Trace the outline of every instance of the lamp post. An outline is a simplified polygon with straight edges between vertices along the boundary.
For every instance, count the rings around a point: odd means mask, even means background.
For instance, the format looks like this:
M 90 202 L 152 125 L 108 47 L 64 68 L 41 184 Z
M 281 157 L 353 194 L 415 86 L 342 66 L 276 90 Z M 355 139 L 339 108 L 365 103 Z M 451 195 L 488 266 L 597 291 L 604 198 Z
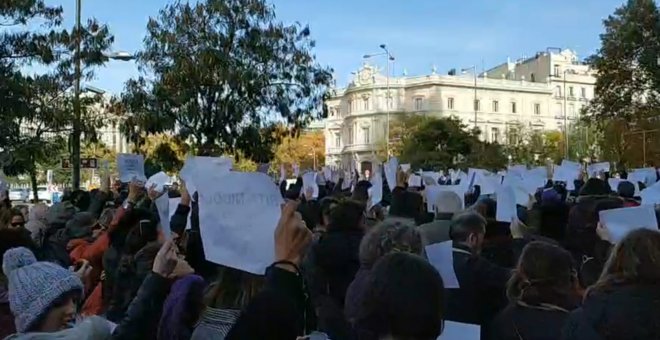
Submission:
M 390 159 L 390 152 L 389 148 L 390 144 L 390 140 L 389 136 L 390 132 L 390 101 L 391 97 L 390 90 L 390 62 L 394 63 L 395 59 L 389 51 L 385 44 L 381 44 L 379 47 L 384 50 L 384 52 L 375 54 L 367 54 L 362 57 L 366 59 L 378 56 L 387 56 L 386 77 L 386 114 L 387 118 L 386 129 L 386 148 L 387 158 Z
M 72 153 L 71 157 L 72 165 L 72 186 L 75 191 L 80 188 L 80 150 L 81 128 L 81 107 L 80 98 L 81 88 L 80 84 L 81 80 L 81 60 L 80 58 L 82 38 L 81 31 L 81 0 L 76 0 L 76 40 L 74 60 L 75 66 L 74 99 L 74 115 L 73 128 L 71 140 L 72 148 Z M 134 59 L 134 56 L 126 52 L 117 52 L 110 54 L 103 54 L 106 58 L 125 61 Z
M 477 103 L 477 72 L 476 65 L 466 68 L 462 69 L 461 72 L 464 73 L 470 70 L 472 70 L 474 77 L 474 98 L 473 102 L 474 114 L 474 128 L 476 131 L 477 127 L 478 110 Z

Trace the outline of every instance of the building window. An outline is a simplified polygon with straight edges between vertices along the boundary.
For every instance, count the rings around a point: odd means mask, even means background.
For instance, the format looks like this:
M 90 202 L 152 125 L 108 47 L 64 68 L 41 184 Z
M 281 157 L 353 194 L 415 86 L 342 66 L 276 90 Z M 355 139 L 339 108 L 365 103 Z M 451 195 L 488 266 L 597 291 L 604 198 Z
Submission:
M 562 93 L 561 86 L 556 86 L 555 89 L 555 93 L 556 97 L 561 97 L 562 95 Z
M 336 107 L 335 114 L 338 117 L 342 116 L 341 115 L 341 111 L 340 107 Z
M 541 104 L 537 103 L 535 103 L 534 106 L 534 114 L 539 115 L 541 114 Z
M 364 127 L 362 128 L 363 138 L 363 143 L 365 144 L 369 144 L 370 142 L 370 128 L 368 127 Z
M 447 108 L 450 110 L 454 110 L 454 98 L 451 97 L 447 99 Z
M 369 97 L 364 97 L 363 100 L 363 110 L 368 111 L 370 108 L 369 109 L 370 105 Z
M 423 108 L 423 98 L 417 97 L 419 98 L 415 98 L 415 110 L 417 111 L 421 111 Z
M 499 142 L 500 138 L 499 133 L 499 129 L 495 127 L 494 126 L 491 130 L 491 142 Z
M 574 97 L 574 88 L 575 87 L 571 86 L 569 88 L 569 97 Z
M 350 114 L 352 112 L 352 108 L 353 102 L 352 100 L 348 100 L 347 107 L 347 112 Z
M 586 94 L 586 88 L 582 87 L 581 90 L 581 96 L 582 98 L 586 98 L 587 97 Z
M 554 75 L 555 77 L 559 77 L 561 72 L 560 71 L 560 66 L 558 65 L 554 65 Z
M 536 74 L 532 73 L 530 75 L 530 80 L 531 82 L 535 82 L 535 75 Z
M 387 99 L 387 105 L 388 109 L 392 109 L 393 107 L 393 99 L 390 95 Z
M 518 131 L 514 128 L 510 128 L 508 134 L 508 143 L 511 145 L 517 145 L 518 143 Z
M 492 111 L 497 113 L 498 111 L 499 113 L 499 102 L 496 100 L 495 99 L 492 103 Z
M 511 113 L 515 113 L 513 114 L 517 113 L 517 107 L 516 102 L 511 102 Z
M 335 148 L 340 148 L 341 146 L 341 140 L 340 135 L 339 133 L 335 133 L 334 135 L 335 143 Z
M 480 111 L 480 101 L 479 99 L 475 99 L 474 102 L 474 111 Z
M 353 144 L 353 129 L 354 128 L 350 127 L 348 129 L 348 144 L 351 145 Z
M 568 113 L 570 117 L 574 117 L 575 115 L 575 106 L 574 104 L 570 104 L 568 108 Z

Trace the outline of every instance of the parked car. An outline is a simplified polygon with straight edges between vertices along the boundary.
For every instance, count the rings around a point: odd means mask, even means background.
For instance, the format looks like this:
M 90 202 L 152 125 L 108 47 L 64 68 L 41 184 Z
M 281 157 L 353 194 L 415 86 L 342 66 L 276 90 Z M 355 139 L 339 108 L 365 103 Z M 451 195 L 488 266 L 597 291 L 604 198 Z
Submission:
M 9 197 L 10 201 L 17 202 L 24 202 L 28 200 L 28 194 L 27 189 L 21 188 L 14 188 L 9 190 Z
M 37 189 L 38 201 L 52 202 L 52 195 L 48 190 L 47 186 L 38 186 Z M 30 190 L 29 195 L 29 201 L 33 201 L 34 199 L 34 194 L 32 190 Z

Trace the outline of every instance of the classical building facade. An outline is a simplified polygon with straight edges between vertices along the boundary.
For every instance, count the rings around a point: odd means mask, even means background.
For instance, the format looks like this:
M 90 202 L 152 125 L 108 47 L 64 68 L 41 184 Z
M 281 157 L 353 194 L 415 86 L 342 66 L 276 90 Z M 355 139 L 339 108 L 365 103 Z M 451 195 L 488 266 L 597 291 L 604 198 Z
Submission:
M 481 73 L 440 75 L 436 72 L 423 76 L 404 76 L 386 77 L 375 67 L 365 63 L 346 88 L 336 89 L 334 96 L 327 101 L 329 113 L 325 123 L 326 165 L 345 166 L 356 160 L 360 171 L 370 169 L 372 164 L 377 161 L 376 154 L 384 144 L 388 123 L 400 115 L 410 113 L 457 118 L 470 127 L 478 127 L 481 132 L 481 139 L 492 142 L 506 143 L 522 127 L 534 130 L 549 130 L 562 129 L 577 118 L 581 109 L 593 96 L 595 77 L 589 66 L 579 62 L 577 55 L 572 50 L 548 49 L 532 57 L 504 63 Z

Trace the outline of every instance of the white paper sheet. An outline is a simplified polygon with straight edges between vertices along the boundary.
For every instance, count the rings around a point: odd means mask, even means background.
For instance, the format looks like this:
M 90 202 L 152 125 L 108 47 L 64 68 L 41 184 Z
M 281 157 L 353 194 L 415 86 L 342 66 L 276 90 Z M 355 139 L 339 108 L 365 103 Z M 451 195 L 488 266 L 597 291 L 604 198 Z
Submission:
M 610 187 L 613 192 L 617 192 L 619 184 L 622 182 L 628 182 L 634 185 L 635 189 L 634 197 L 640 196 L 640 192 L 638 183 L 636 182 L 632 182 L 628 180 L 617 178 L 608 178 L 608 183 Z
M 548 171 L 547 167 L 543 166 L 539 166 L 532 169 L 528 170 L 526 176 L 532 176 L 545 178 L 547 180 L 549 176 L 548 175 Z
M 406 164 L 400 164 L 401 170 L 405 172 L 408 172 L 410 170 L 411 166 L 409 163 L 404 163 Z
M 427 257 L 429 262 L 441 274 L 445 289 L 460 288 L 460 286 L 454 270 L 453 261 L 453 252 L 452 241 L 443 242 L 429 245 L 425 247 Z
M 388 185 L 391 191 L 392 189 L 393 191 L 396 186 L 397 182 L 396 181 L 396 176 L 398 168 L 398 159 L 395 157 L 393 157 L 384 163 L 384 172 Z
M 194 193 L 198 191 L 197 188 L 199 180 L 195 177 L 197 173 L 209 173 L 218 172 L 223 174 L 230 171 L 232 168 L 232 159 L 225 157 L 213 157 L 189 156 L 186 160 L 179 174 L 180 178 L 185 182 L 186 189 L 194 201 Z
M 267 175 L 259 173 L 229 172 L 222 174 L 196 173 L 204 185 L 198 187 L 198 192 L 200 196 L 199 208 L 200 228 L 206 260 L 256 274 L 263 275 L 266 269 L 274 260 L 274 242 L 273 235 L 280 216 L 281 206 L 283 202 L 278 188 Z
M 589 177 L 597 177 L 600 172 L 609 172 L 610 170 L 610 163 L 608 162 L 600 162 L 602 163 L 597 163 L 591 164 L 587 166 L 587 172 Z
M 499 222 L 512 222 L 515 216 L 517 218 L 516 200 L 515 191 L 513 187 L 509 185 L 505 186 L 501 186 L 496 192 L 496 198 L 497 202 L 496 209 L 496 220 Z
M 375 172 L 370 181 L 372 186 L 368 190 L 369 196 L 369 200 L 367 210 L 370 210 L 374 205 L 379 204 L 382 200 L 383 193 L 382 180 L 381 174 L 379 172 Z
M 303 182 L 303 186 L 301 194 L 305 194 L 306 193 L 308 188 L 312 188 L 313 192 L 313 198 L 318 198 L 319 192 L 319 185 L 318 187 L 316 176 L 317 178 L 317 173 L 311 171 L 304 174 L 303 174 L 302 178 Z
M 480 332 L 480 326 L 478 325 L 463 323 L 445 320 L 444 323 L 444 328 L 442 334 L 436 339 L 441 340 L 479 340 L 481 337 Z
M 168 240 L 171 239 L 170 219 L 169 210 L 169 199 L 167 193 L 157 198 L 154 202 L 158 211 L 159 219 L 164 238 Z
M 325 180 L 327 181 L 331 181 L 332 179 L 332 172 L 330 168 L 331 167 L 325 166 L 322 168 L 322 172 Z
M 641 202 L 642 205 L 649 206 L 660 205 L 660 188 L 650 187 L 652 188 L 647 188 L 643 190 L 640 192 Z
M 626 234 L 633 230 L 645 228 L 645 229 L 658 230 L 657 222 L 653 206 L 643 205 L 644 206 L 605 210 L 599 212 L 600 221 L 610 233 L 611 241 L 616 243 L 625 237 Z
M 139 181 L 143 183 L 147 181 L 147 179 L 144 173 L 144 159 L 143 155 L 135 154 L 117 154 L 117 166 L 121 183 L 122 182 L 127 183 L 135 180 Z
M 164 184 L 165 185 L 170 182 L 171 179 L 168 175 L 161 171 L 161 172 L 157 173 L 153 175 L 147 180 L 145 184 L 145 188 L 148 190 L 150 189 L 152 185 L 156 184 L 155 191 L 159 192 L 163 192 L 164 188 Z
M 422 183 L 422 179 L 420 176 L 413 174 L 411 174 L 408 179 L 408 185 L 411 187 L 421 187 Z
M 628 176 L 629 181 L 635 181 L 644 183 L 648 187 L 653 185 L 656 181 L 656 172 L 655 168 L 643 168 L 639 169 L 634 169 Z
M 432 171 L 423 171 L 421 175 L 423 178 L 424 176 L 432 179 L 433 183 L 433 184 L 438 185 L 438 180 L 440 179 L 441 175 L 440 173 Z
M 177 208 L 181 201 L 181 200 L 180 196 L 176 198 L 170 198 L 168 201 L 168 219 L 171 220 L 171 218 L 175 213 Z M 185 229 L 187 230 L 191 228 L 191 222 L 192 208 L 188 214 L 186 227 Z
M 572 166 L 563 166 L 563 165 L 555 168 L 553 176 L 553 181 L 561 181 L 566 183 L 566 188 L 569 190 L 575 190 L 575 186 L 574 182 L 579 176 L 580 170 Z

